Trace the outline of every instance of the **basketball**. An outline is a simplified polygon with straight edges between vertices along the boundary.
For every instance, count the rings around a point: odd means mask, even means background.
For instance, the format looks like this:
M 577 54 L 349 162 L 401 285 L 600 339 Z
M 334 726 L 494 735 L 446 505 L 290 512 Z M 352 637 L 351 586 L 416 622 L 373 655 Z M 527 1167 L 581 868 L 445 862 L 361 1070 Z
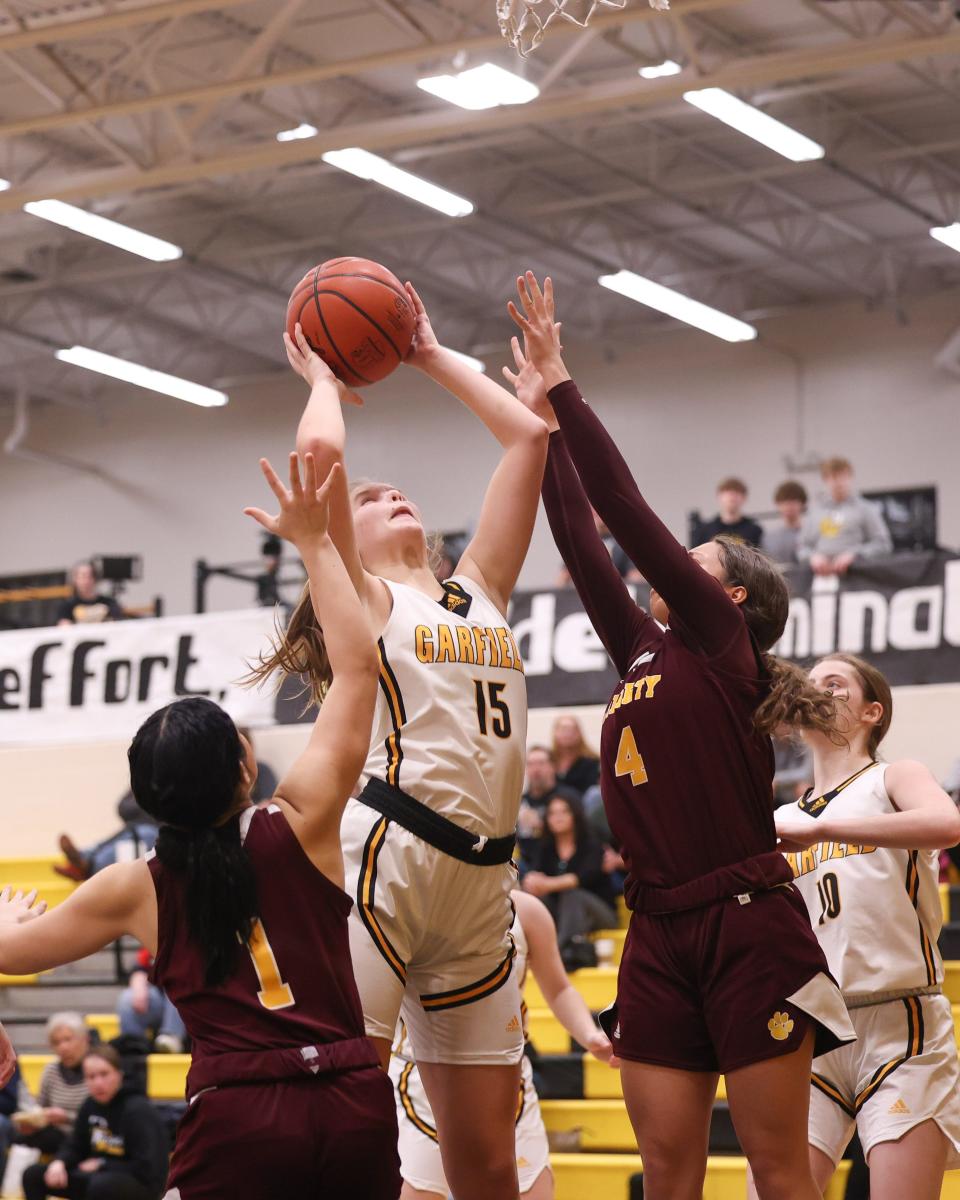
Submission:
M 287 306 L 286 329 L 292 339 L 297 321 L 313 350 L 320 355 L 339 379 L 350 387 L 356 388 L 375 383 L 387 377 L 404 359 L 410 348 L 415 328 L 415 315 L 402 283 L 385 267 L 372 261 L 356 257 L 340 257 L 323 263 L 311 269 L 294 288 Z

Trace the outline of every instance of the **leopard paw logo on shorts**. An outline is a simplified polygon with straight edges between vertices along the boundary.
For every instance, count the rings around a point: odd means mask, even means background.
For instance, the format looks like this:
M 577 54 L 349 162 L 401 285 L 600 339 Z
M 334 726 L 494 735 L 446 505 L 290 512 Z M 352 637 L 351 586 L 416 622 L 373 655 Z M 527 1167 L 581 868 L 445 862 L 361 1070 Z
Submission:
M 782 1041 L 788 1039 L 794 1028 L 794 1022 L 786 1012 L 776 1012 L 768 1022 L 767 1027 L 773 1040 Z

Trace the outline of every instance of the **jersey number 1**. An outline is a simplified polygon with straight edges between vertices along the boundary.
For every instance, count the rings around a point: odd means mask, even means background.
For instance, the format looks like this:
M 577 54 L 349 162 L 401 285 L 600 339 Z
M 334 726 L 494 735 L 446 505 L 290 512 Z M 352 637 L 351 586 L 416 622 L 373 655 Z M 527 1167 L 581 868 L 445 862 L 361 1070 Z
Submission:
M 261 921 L 257 919 L 254 923 L 252 933 L 247 947 L 254 965 L 260 985 L 258 998 L 262 1006 L 269 1010 L 276 1010 L 294 1006 L 295 1000 L 291 988 L 282 980 L 275 956 Z
M 618 748 L 615 766 L 615 775 L 619 777 L 629 775 L 633 786 L 639 786 L 648 782 L 648 776 L 642 756 L 638 749 L 632 728 L 628 725 L 623 728 Z

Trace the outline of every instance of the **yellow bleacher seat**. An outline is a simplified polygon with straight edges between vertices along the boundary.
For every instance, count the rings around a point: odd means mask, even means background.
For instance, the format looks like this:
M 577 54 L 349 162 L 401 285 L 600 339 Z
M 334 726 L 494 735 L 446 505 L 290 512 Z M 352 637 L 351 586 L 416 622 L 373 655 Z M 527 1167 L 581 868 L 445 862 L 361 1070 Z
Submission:
M 185 1083 L 190 1064 L 190 1054 L 153 1054 L 148 1057 L 147 1068 L 147 1087 L 149 1098 L 157 1100 L 183 1100 L 185 1096 Z
M 555 1154 L 550 1157 L 556 1183 L 556 1200 L 582 1200 L 586 1197 L 607 1198 L 626 1196 L 630 1177 L 641 1169 L 641 1160 L 636 1154 Z M 703 1200 L 743 1200 L 746 1193 L 746 1159 L 739 1157 L 710 1156 L 703 1193 Z M 842 1200 L 847 1170 L 846 1164 L 842 1164 L 825 1193 L 825 1200 Z M 946 1183 L 942 1194 L 943 1200 L 959 1200 L 960 1188 L 953 1189 Z M 960 1184 L 960 1172 L 953 1172 L 957 1179 Z
M 617 972 L 615 967 L 582 968 L 570 976 L 571 981 L 592 1011 L 598 1011 L 608 1006 L 615 999 Z M 543 1009 L 547 1006 L 539 987 L 531 974 L 527 977 L 524 996 L 529 1009 Z
M 948 961 L 944 963 L 945 975 L 943 991 L 953 1005 L 960 1005 L 960 961 Z
M 54 1061 L 54 1056 L 49 1054 L 19 1054 L 18 1059 L 23 1080 L 28 1089 L 33 1095 L 37 1094 L 42 1073 L 45 1066 Z
M 10 885 L 16 888 L 22 888 L 26 885 L 39 887 L 42 882 L 68 882 L 54 872 L 54 865 L 64 862 L 63 856 L 44 856 L 42 857 L 28 857 L 0 858 L 0 887 Z
M 110 1041 L 119 1036 L 120 1030 L 119 1016 L 114 1013 L 102 1013 L 98 1014 L 87 1014 L 85 1018 L 86 1024 L 97 1032 L 101 1041 L 105 1042 Z
M 614 950 L 612 960 L 613 965 L 617 965 L 621 962 L 623 949 L 627 929 L 619 928 L 617 929 L 596 931 L 590 935 L 592 941 L 596 942 L 603 939 L 612 941 L 614 945 Z
M 37 983 L 39 976 L 35 974 L 20 976 L 11 976 L 0 973 L 0 987 L 19 986 L 29 986 Z
M 527 1025 L 531 1042 L 540 1054 L 560 1054 L 570 1052 L 570 1036 L 550 1010 L 546 1008 L 528 1009 L 527 1016 Z

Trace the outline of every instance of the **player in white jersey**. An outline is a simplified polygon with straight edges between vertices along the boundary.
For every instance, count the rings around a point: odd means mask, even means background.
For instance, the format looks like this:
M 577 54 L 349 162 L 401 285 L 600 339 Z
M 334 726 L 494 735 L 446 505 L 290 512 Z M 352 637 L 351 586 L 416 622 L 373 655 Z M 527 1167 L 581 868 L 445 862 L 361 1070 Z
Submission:
M 861 659 L 839 653 L 817 663 L 810 679 L 834 695 L 838 711 L 834 736 L 808 730 L 803 734 L 813 752 L 814 786 L 800 801 L 776 810 L 777 829 L 832 973 L 840 985 L 859 1040 L 814 1060 L 809 1129 L 812 1168 L 818 1184 L 824 1190 L 856 1127 L 870 1168 L 872 1200 L 938 1200 L 944 1169 L 960 1166 L 960 1078 L 950 1002 L 942 995 L 943 965 L 936 945 L 942 920 L 938 891 L 938 851 L 960 840 L 960 814 L 925 766 L 915 761 L 878 762 L 875 755 L 892 719 L 892 696 L 883 674 Z
M 485 494 L 474 534 L 451 578 L 441 585 L 434 579 L 419 510 L 399 489 L 385 482 L 335 486 L 331 502 L 331 534 L 363 603 L 381 654 L 380 693 L 360 797 L 348 805 L 341 828 L 347 890 L 356 901 L 351 918 L 351 952 L 368 1034 L 376 1041 L 385 1068 L 401 1009 L 434 1111 L 448 1179 L 460 1200 L 517 1197 L 513 1113 L 521 1076 L 520 994 L 512 967 L 512 851 L 522 783 L 527 704 L 522 664 L 504 615 L 534 528 L 548 437 L 545 425 L 505 390 L 439 345 L 421 301 L 408 284 L 418 323 L 408 365 L 417 367 L 467 405 L 500 443 L 503 453 Z M 321 473 L 343 458 L 346 439 L 340 401 L 351 399 L 296 329 L 297 341 L 285 340 L 291 365 L 312 387 L 298 433 L 298 450 L 313 452 Z M 307 674 L 317 695 L 328 679 L 320 631 L 306 595 L 293 615 L 278 653 L 263 665 Z M 458 465 L 449 465 L 450 486 L 457 486 Z
M 549 1007 L 570 1035 L 602 1062 L 612 1063 L 612 1045 L 604 1033 L 598 1028 L 585 1003 L 570 980 L 560 958 L 555 927 L 551 915 L 540 900 L 518 889 L 511 894 L 517 911 L 512 930 L 516 948 L 514 968 L 521 987 L 530 968 Z M 406 1027 L 400 1025 L 389 1070 L 396 1094 L 402 1178 L 404 1182 L 400 1200 L 446 1200 L 449 1191 L 438 1145 L 435 1120 L 424 1090 Z M 554 1183 L 549 1164 L 549 1148 L 529 1059 L 525 1056 L 522 1063 L 522 1080 L 514 1108 L 516 1158 L 521 1196 L 526 1200 L 554 1200 Z M 525 1011 L 523 1034 L 527 1037 Z

